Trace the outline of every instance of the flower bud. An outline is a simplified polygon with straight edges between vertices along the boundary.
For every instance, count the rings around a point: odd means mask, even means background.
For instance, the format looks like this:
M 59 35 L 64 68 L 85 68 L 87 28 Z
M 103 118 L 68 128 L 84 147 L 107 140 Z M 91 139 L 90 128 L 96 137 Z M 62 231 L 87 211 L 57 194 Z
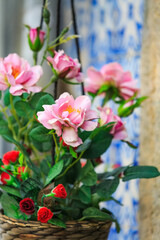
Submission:
M 21 181 L 26 180 L 28 177 L 28 172 L 26 172 L 26 167 L 24 166 L 21 167 L 21 166 L 17 168 L 17 172 L 18 172 L 17 178 Z
M 43 18 L 46 24 L 48 25 L 50 21 L 50 14 L 49 10 L 45 7 L 43 10 Z
M 41 28 L 38 27 L 36 28 L 29 28 L 28 40 L 29 44 L 30 47 L 32 51 L 37 52 L 43 47 L 44 41 L 45 32 L 39 29 Z
M 2 172 L 0 176 L 0 181 L 3 183 L 1 184 L 7 185 L 5 184 L 9 185 L 13 185 L 14 181 L 13 177 L 10 175 L 12 173 L 8 171 L 10 173 L 4 172 Z

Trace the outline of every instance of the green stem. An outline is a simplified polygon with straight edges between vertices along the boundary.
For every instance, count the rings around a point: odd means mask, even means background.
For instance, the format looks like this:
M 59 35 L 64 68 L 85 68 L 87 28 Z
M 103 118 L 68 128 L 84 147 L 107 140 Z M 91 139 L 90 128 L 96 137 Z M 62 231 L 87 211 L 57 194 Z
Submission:
M 10 100 L 11 108 L 11 112 L 13 115 L 18 124 L 19 128 L 21 128 L 21 125 L 18 117 L 15 110 L 13 102 L 13 97 L 10 93 Z
M 37 52 L 33 52 L 33 57 L 34 65 L 37 65 L 37 55 L 38 57 Z
M 50 31 L 49 24 L 47 24 L 47 31 L 46 40 L 47 38 L 46 46 L 42 59 L 40 66 L 41 65 L 42 67 L 44 60 L 45 60 L 48 49 L 50 37 Z
M 75 165 L 81 158 L 85 151 L 82 151 L 78 158 L 71 164 L 69 165 L 63 173 L 56 178 L 56 180 L 62 177 L 67 173 L 69 169 Z
M 61 150 L 63 142 L 62 140 L 60 143 L 60 146 L 58 150 L 55 163 L 57 163 L 59 160 Z
M 56 138 L 55 134 L 52 132 L 53 137 L 55 145 L 55 150 L 57 157 L 59 154 L 59 150 Z M 56 162 L 57 164 L 57 160 L 58 160 L 56 156 Z
M 2 104 L 1 106 L 0 104 L 1 110 L 3 112 L 6 119 L 8 123 L 8 126 L 11 131 L 13 135 L 13 137 L 16 141 L 17 139 L 17 137 L 13 127 L 12 126 L 12 122 L 11 122 L 9 117 L 8 116 L 6 112 L 6 108 L 3 108 Z
M 49 83 L 44 87 L 43 87 L 42 91 L 43 91 L 49 87 L 50 85 L 58 80 L 58 76 L 52 76 L 52 77 Z

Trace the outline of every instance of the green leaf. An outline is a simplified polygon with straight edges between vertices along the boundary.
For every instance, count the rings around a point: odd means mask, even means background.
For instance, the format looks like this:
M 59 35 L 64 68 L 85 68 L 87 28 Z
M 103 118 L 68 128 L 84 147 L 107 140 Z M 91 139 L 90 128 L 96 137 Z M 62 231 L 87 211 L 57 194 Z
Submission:
M 98 157 L 104 153 L 109 147 L 112 141 L 113 136 L 109 133 L 110 129 L 110 127 L 108 127 L 107 125 L 96 129 L 91 133 L 90 137 L 89 137 L 92 141 L 90 145 L 86 151 L 84 152 L 83 157 L 85 158 L 89 158 L 93 159 Z
M 19 101 L 14 104 L 14 105 L 17 115 L 21 117 L 25 117 L 29 118 L 33 117 L 34 113 L 34 110 L 28 102 L 23 101 Z
M 15 196 L 20 197 L 21 197 L 19 189 L 9 186 L 5 185 L 0 185 L 0 188 L 6 192 Z
M 111 85 L 102 85 L 99 90 L 97 94 L 99 95 L 100 94 L 103 92 L 106 92 L 110 87 L 111 89 Z
M 69 148 L 70 154 L 71 154 L 73 158 L 77 158 L 77 154 L 71 146 Z
M 36 106 L 36 110 L 37 112 L 40 111 L 44 111 L 44 108 L 41 106 L 46 105 L 51 105 L 55 103 L 54 99 L 53 99 L 52 95 L 48 94 L 47 94 L 43 96 L 39 99 L 39 100 Z
M 76 150 L 77 153 L 82 152 L 89 148 L 91 144 L 92 140 L 88 138 L 88 139 L 85 140 L 83 144 L 79 146 Z
M 132 167 L 128 167 L 124 172 L 124 176 L 122 180 L 124 181 L 128 181 L 133 179 L 142 178 L 152 178 L 160 176 L 160 173 L 156 167 L 152 166 L 130 166 Z
M 80 174 L 79 172 L 78 180 L 82 182 L 84 185 L 88 186 L 92 186 L 96 184 L 97 180 L 97 175 L 91 162 L 89 161 L 91 160 L 88 160 L 84 167 L 80 169 Z
M 32 139 L 37 141 L 38 142 L 46 142 L 51 141 L 52 137 L 52 136 L 47 133 L 49 133 L 48 129 L 47 129 L 41 125 L 31 130 L 31 133 L 30 131 L 29 135 Z
M 10 93 L 8 88 L 5 92 L 4 97 L 4 105 L 8 107 L 10 104 Z M 17 102 L 18 101 L 22 99 L 18 96 L 12 96 L 13 98 L 13 103 Z
M 130 147 L 134 149 L 137 149 L 139 147 L 137 146 L 136 146 L 132 143 L 128 141 L 124 140 L 122 140 L 120 141 L 124 142 Z
M 86 209 L 83 211 L 83 219 L 95 219 L 104 221 L 107 220 L 111 221 L 115 221 L 115 219 L 109 214 L 105 212 L 102 212 L 102 211 L 98 209 L 93 207 L 90 207 Z
M 9 217 L 13 218 L 17 218 L 18 208 L 19 210 L 19 205 L 17 201 L 12 197 L 7 194 L 8 193 L 3 193 L 1 197 L 1 201 L 2 207 L 4 211 L 4 214 Z
M 8 127 L 8 125 L 7 121 L 3 120 L 0 120 L 0 135 L 5 136 L 3 135 L 8 135 L 12 136 L 12 134 Z
M 32 139 L 31 139 L 33 144 L 36 148 L 36 150 L 37 148 L 39 152 L 46 152 L 51 150 L 52 146 L 52 141 L 39 142 Z
M 62 159 L 61 161 L 60 161 L 53 166 L 50 170 L 46 179 L 45 186 L 49 184 L 53 179 L 59 175 L 62 171 L 64 163 Z
M 23 154 L 20 153 L 19 159 L 18 160 L 21 167 L 23 164 L 24 158 Z
M 98 174 L 98 178 L 99 180 L 103 179 L 104 180 L 112 176 L 117 177 L 126 170 L 129 166 L 123 166 L 125 167 L 120 167 L 116 168 L 112 171 L 103 173 L 102 174 Z
M 28 178 L 28 179 L 22 182 L 20 188 L 20 193 L 22 196 L 23 197 L 30 196 L 28 196 L 29 192 L 35 189 L 39 188 L 40 191 L 41 187 L 41 186 L 39 182 L 34 179 L 30 178 Z
M 134 96 L 128 100 L 124 101 L 122 101 L 118 109 L 118 115 L 121 117 L 126 117 L 130 115 L 134 110 L 135 108 L 139 107 L 142 102 L 148 98 L 145 96 L 139 98 L 135 98 L 135 96 Z M 134 100 L 134 103 L 131 105 L 127 107 L 127 103 L 131 101 L 132 100 Z
M 52 161 L 52 160 L 51 156 L 48 156 L 40 162 L 40 169 L 42 173 L 46 176 L 48 176 L 49 170 L 50 172 L 50 168 Z
M 97 185 L 96 190 L 97 194 L 101 197 L 108 198 L 115 192 L 119 184 L 119 179 L 118 177 L 114 179 L 110 179 L 102 181 L 101 183 Z
M 45 95 L 49 93 L 42 92 L 38 92 L 40 93 L 35 93 L 32 97 L 29 102 L 33 109 L 36 109 L 36 105 L 37 105 L 41 97 L 45 96 Z
M 86 186 L 83 185 L 79 190 L 79 198 L 82 203 L 89 204 L 91 201 L 91 191 L 90 187 Z
M 9 106 L 10 104 L 10 94 L 8 89 L 7 89 L 4 95 L 4 104 L 5 106 Z
M 57 226 L 64 228 L 66 228 L 66 227 L 65 223 L 61 220 L 57 218 L 53 218 L 51 219 L 47 222 Z

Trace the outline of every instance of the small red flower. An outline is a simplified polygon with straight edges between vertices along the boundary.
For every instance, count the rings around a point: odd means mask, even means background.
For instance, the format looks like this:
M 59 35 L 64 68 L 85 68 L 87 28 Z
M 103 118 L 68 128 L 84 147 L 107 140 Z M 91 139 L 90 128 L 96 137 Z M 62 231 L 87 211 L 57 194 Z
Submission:
M 61 184 L 58 185 L 50 192 L 55 194 L 53 195 L 58 198 L 63 198 L 64 200 L 67 196 L 67 193 L 63 185 Z
M 33 200 L 29 198 L 24 198 L 24 199 L 20 201 L 19 206 L 20 206 L 20 210 L 27 215 L 32 215 L 35 211 L 35 205 Z
M 47 223 L 49 219 L 50 220 L 53 216 L 53 213 L 50 211 L 51 210 L 45 207 L 42 207 L 38 210 L 37 215 L 37 220 L 43 223 Z
M 10 151 L 6 153 L 3 155 L 3 159 L 2 160 L 3 164 L 8 165 L 11 163 L 11 164 L 16 162 L 19 156 L 20 151 L 19 153 L 19 151 L 16 151 L 12 150 L 14 151 Z
M 11 172 L 9 170 L 8 172 L 10 173 L 4 172 L 2 172 L 0 176 L 0 181 L 3 183 L 1 184 L 7 185 L 5 184 L 11 185 L 13 183 L 13 179 L 11 175 L 10 176 Z
M 26 177 L 28 177 L 28 172 L 26 172 L 26 167 L 24 166 L 20 167 L 18 167 L 17 171 L 18 173 L 17 178 L 21 181 L 25 179 L 22 179 L 22 175 Z

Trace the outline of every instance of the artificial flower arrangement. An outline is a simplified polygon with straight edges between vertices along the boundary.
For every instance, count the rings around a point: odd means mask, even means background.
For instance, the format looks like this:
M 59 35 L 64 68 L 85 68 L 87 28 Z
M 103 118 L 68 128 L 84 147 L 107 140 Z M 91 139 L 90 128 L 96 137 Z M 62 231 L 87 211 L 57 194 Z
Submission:
M 152 166 L 122 166 L 109 171 L 105 170 L 101 173 L 96 173 L 96 167 L 102 163 L 101 156 L 110 146 L 114 139 L 122 141 L 130 147 L 136 147 L 127 140 L 127 132 L 121 117 L 128 117 L 141 103 L 146 97 L 139 97 L 139 90 L 136 86 L 136 82 L 132 77 L 130 72 L 125 72 L 119 63 L 105 64 L 100 70 L 90 67 L 87 72 L 87 78 L 81 73 L 79 61 L 66 55 L 63 50 L 55 51 L 55 47 L 77 36 L 64 37 L 68 31 L 68 27 L 63 30 L 58 38 L 50 43 L 49 37 L 49 11 L 45 5 L 44 10 L 47 34 L 39 28 L 34 29 L 29 27 L 28 41 L 34 57 L 34 66 L 30 66 L 28 62 L 15 53 L 0 59 L 0 93 L 1 97 L 0 110 L 0 135 L 7 141 L 14 144 L 15 148 L 2 156 L 0 169 L 1 193 L 0 200 L 2 207 L 2 213 L 9 217 L 17 219 L 39 221 L 43 223 L 50 223 L 65 228 L 65 222 L 69 220 L 108 220 L 116 223 L 118 231 L 119 227 L 116 218 L 108 209 L 100 209 L 100 203 L 104 201 L 116 201 L 112 196 L 120 182 L 138 178 L 152 178 L 160 175 L 158 169 Z M 80 84 L 84 81 L 86 94 L 75 98 L 67 92 L 63 93 L 56 99 L 44 90 L 57 81 L 63 81 L 69 84 Z M 46 60 L 53 73 L 49 83 L 42 88 L 38 86 L 38 82 L 43 73 L 42 65 Z M 91 110 L 91 101 L 99 96 L 101 96 L 102 104 L 95 110 Z M 113 101 L 117 106 L 117 116 L 108 105 L 108 101 Z M 41 64 L 37 66 L 38 52 L 44 49 L 44 53 Z

